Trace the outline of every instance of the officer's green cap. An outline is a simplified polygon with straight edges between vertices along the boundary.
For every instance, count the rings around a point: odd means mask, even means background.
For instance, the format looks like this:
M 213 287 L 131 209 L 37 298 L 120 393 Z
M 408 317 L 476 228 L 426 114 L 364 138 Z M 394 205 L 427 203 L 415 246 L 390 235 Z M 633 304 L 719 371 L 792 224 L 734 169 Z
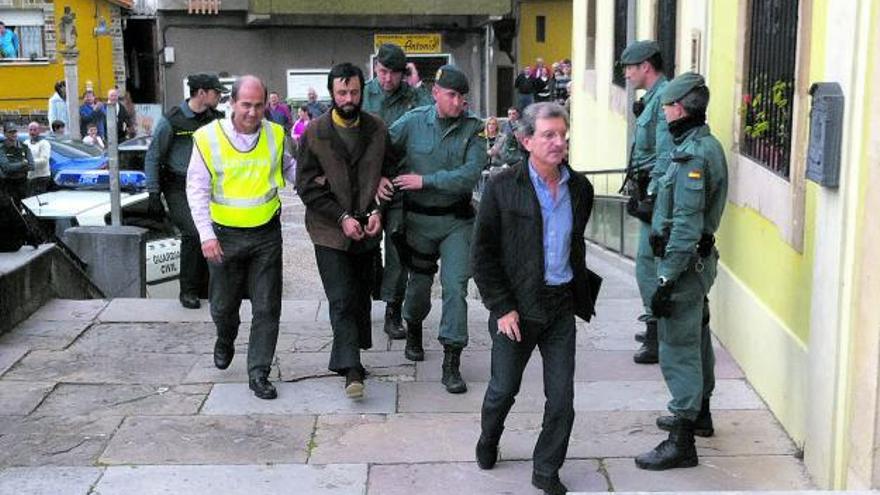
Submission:
M 402 72 L 406 69 L 406 56 L 403 50 L 398 45 L 387 43 L 381 45 L 376 55 L 376 60 L 391 71 Z
M 688 72 L 680 75 L 667 84 L 661 96 L 661 104 L 668 105 L 677 102 L 683 98 L 694 89 L 705 85 L 705 79 L 699 74 L 692 72 Z
M 656 41 L 648 40 L 642 40 L 640 41 L 636 41 L 627 46 L 625 50 L 622 52 L 619 63 L 622 65 L 634 65 L 639 64 L 661 51 L 659 45 Z
M 463 72 L 453 65 L 443 65 L 437 71 L 434 83 L 445 89 L 450 89 L 456 91 L 461 94 L 467 94 L 469 91 L 469 86 L 467 77 Z

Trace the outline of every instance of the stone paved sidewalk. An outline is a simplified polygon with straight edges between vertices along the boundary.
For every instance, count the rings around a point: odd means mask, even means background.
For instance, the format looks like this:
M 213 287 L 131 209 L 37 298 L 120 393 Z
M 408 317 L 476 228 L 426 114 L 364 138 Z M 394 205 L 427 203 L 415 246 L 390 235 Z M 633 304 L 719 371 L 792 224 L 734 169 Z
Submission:
M 501 460 L 493 471 L 479 471 L 472 457 L 479 428 L 479 408 L 489 374 L 489 336 L 486 329 L 487 314 L 477 300 L 471 301 L 469 313 L 471 343 L 463 358 L 463 374 L 471 389 L 462 396 L 447 395 L 439 381 L 442 353 L 436 340 L 430 338 L 426 362 L 415 364 L 402 358 L 402 341 L 389 342 L 381 330 L 382 306 L 374 306 L 374 347 L 363 355 L 369 373 L 365 399 L 351 402 L 342 395 L 343 380 L 326 371 L 331 337 L 326 304 L 319 289 L 284 302 L 278 351 L 271 377 L 279 382 L 279 399 L 259 401 L 248 391 L 244 366 L 250 317 L 246 304 L 234 363 L 226 372 L 215 369 L 212 362 L 213 329 L 207 309 L 183 310 L 175 300 L 52 301 L 0 340 L 0 493 L 31 494 L 339 494 L 530 494 L 531 452 L 540 427 L 542 406 L 540 355 L 534 355 L 501 444 Z M 588 263 L 606 278 L 596 320 L 590 325 L 579 323 L 575 406 L 577 415 L 568 458 L 561 475 L 571 489 L 584 492 L 760 490 L 810 490 L 812 485 L 792 443 L 723 349 L 717 347 L 716 437 L 697 440 L 701 463 L 698 468 L 657 473 L 637 470 L 632 458 L 665 438 L 652 423 L 665 408 L 667 392 L 657 367 L 632 364 L 638 309 L 630 265 L 594 248 Z M 435 308 L 427 322 L 426 335 L 435 335 L 440 313 Z M 311 266 L 298 275 L 300 288 L 315 273 Z M 300 228 L 288 226 L 290 235 L 305 239 Z

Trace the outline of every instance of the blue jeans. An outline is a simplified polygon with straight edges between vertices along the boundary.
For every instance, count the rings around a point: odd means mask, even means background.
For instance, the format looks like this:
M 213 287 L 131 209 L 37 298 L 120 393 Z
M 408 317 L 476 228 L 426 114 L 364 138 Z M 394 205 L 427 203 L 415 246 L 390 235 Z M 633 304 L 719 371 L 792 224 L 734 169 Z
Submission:
M 276 348 L 281 308 L 282 284 L 282 248 L 280 222 L 278 215 L 262 226 L 251 228 L 238 228 L 214 225 L 214 230 L 224 254 L 222 263 L 209 263 L 210 277 L 210 305 L 211 315 L 216 327 L 219 340 L 232 344 L 237 336 L 240 323 L 239 311 L 242 299 L 249 295 L 252 307 L 252 320 L 247 360 L 248 374 L 250 378 L 268 375 Z

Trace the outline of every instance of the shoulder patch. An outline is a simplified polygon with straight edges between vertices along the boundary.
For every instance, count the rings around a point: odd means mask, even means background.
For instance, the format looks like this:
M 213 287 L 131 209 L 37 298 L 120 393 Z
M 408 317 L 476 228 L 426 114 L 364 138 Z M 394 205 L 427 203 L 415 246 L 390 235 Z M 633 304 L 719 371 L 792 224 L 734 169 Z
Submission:
M 702 173 L 699 169 L 695 169 L 688 172 L 688 178 L 698 180 L 702 178 Z

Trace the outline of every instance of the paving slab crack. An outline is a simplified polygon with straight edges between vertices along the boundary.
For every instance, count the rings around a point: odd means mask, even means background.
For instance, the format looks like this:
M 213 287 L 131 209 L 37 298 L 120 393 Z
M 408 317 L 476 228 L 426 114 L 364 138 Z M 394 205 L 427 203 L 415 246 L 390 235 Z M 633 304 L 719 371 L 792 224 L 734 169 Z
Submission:
M 614 486 L 609 473 L 608 468 L 605 462 L 605 459 L 599 458 L 601 459 L 597 459 L 598 465 L 598 471 L 600 475 L 602 475 L 606 482 L 608 492 L 615 492 Z
M 99 323 L 94 320 L 92 320 L 89 324 L 84 327 L 68 344 L 61 349 L 61 351 L 65 351 L 69 349 L 79 340 L 80 340 L 83 335 L 94 327 L 99 324 Z
M 313 452 L 315 448 L 317 448 L 316 438 L 317 432 L 318 420 L 319 416 L 315 415 L 312 430 L 307 444 L 306 453 L 306 459 L 304 464 L 309 464 Z
M 25 415 L 29 416 L 35 412 L 48 398 L 55 390 L 57 390 L 60 384 L 59 382 L 56 382 L 50 390 L 45 394 L 43 396 L 39 402 Z

